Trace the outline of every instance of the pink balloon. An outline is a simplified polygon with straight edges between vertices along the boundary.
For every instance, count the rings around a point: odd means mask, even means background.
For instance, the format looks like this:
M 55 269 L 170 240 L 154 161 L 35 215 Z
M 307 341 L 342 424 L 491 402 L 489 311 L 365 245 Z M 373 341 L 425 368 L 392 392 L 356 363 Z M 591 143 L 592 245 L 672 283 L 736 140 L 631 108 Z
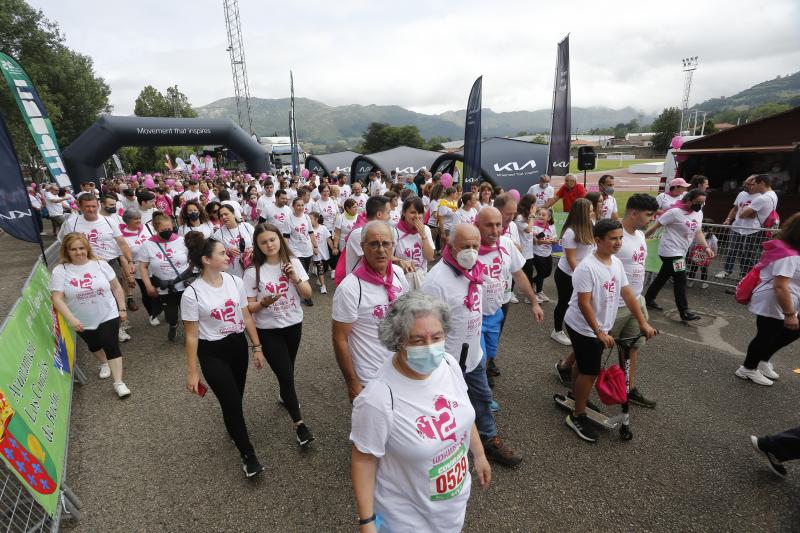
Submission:
M 520 198 L 520 194 L 519 191 L 515 189 L 512 189 L 507 192 L 515 199 L 515 201 L 519 202 Z
M 441 182 L 442 186 L 446 188 L 451 186 L 453 181 L 453 179 L 452 175 L 448 173 L 444 173 L 441 177 Z
M 167 178 L 165 182 L 167 186 L 174 186 L 175 184 L 175 179 L 171 178 Z
M 153 178 L 148 175 L 144 180 L 144 185 L 148 190 L 152 190 L 155 188 L 155 184 Z
M 672 138 L 671 143 L 671 147 L 675 150 L 679 150 L 682 146 L 684 142 L 683 138 L 680 136 L 676 136 Z
M 307 169 L 302 169 L 301 173 L 302 177 L 307 179 L 310 175 L 310 171 Z

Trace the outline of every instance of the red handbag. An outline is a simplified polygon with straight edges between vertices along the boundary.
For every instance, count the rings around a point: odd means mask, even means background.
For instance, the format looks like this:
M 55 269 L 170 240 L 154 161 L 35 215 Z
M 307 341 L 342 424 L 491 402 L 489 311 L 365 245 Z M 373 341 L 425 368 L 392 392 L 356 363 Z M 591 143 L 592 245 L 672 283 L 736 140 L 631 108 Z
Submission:
M 596 380 L 595 387 L 601 401 L 606 405 L 619 405 L 624 404 L 627 400 L 627 391 L 625 375 L 620 366 L 615 363 L 606 368 L 601 369 Z

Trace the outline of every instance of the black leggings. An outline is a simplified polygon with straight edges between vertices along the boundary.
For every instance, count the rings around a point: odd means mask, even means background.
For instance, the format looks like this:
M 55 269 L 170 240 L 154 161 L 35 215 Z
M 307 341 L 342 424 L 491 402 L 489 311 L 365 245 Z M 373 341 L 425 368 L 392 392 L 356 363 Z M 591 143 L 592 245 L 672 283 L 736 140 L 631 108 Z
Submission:
M 148 313 L 150 317 L 156 316 L 160 313 L 160 309 L 157 306 L 159 300 L 150 297 L 142 280 L 137 278 L 136 281 L 140 289 L 142 303 Z
M 119 347 L 118 336 L 120 321 L 119 316 L 99 324 L 95 330 L 86 330 L 77 333 L 86 343 L 90 351 L 94 353 L 102 349 L 105 353 L 107 359 L 110 360 L 122 357 L 121 351 Z
M 533 265 L 536 271 L 536 274 L 532 282 L 537 293 L 542 292 L 544 280 L 552 274 L 552 256 L 540 256 L 534 255 L 533 260 Z
M 678 307 L 678 313 L 683 317 L 689 309 L 689 303 L 686 299 L 686 270 L 679 272 L 672 268 L 672 262 L 677 259 L 686 259 L 682 256 L 666 257 L 660 255 L 661 261 L 661 268 L 653 281 L 647 289 L 643 299 L 649 302 L 654 302 L 662 288 L 669 278 L 672 278 L 672 289 L 675 294 L 675 303 Z
M 556 268 L 554 278 L 557 290 L 557 295 L 558 299 L 557 304 L 554 310 L 554 327 L 555 331 L 562 331 L 564 318 L 573 292 L 572 277 L 568 274 L 559 268 Z
M 234 442 L 242 456 L 252 453 L 253 449 L 248 433 L 243 413 L 242 405 L 248 365 L 248 346 L 244 333 L 230 334 L 223 339 L 212 341 L 200 339 L 198 343 L 197 353 L 202 373 L 210 388 L 218 398 L 222 410 L 223 418 L 228 434 Z
M 748 346 L 746 358 L 743 364 L 744 367 L 750 370 L 756 369 L 759 362 L 764 361 L 768 361 L 776 352 L 800 338 L 800 331 L 794 331 L 785 327 L 783 320 L 757 315 L 756 320 L 757 333 Z
M 153 312 L 151 316 L 157 317 L 161 312 L 163 310 L 166 320 L 171 327 L 177 326 L 180 303 L 183 291 L 173 293 L 169 293 L 165 295 L 160 295 L 153 305 Z
M 284 328 L 272 329 L 258 329 L 259 341 L 262 345 L 265 357 L 279 383 L 280 396 L 293 421 L 297 422 L 302 419 L 294 383 L 294 366 L 301 339 L 302 329 L 302 322 Z
M 310 256 L 308 257 L 298 257 L 298 259 L 303 267 L 307 275 L 309 272 L 309 270 L 312 258 Z

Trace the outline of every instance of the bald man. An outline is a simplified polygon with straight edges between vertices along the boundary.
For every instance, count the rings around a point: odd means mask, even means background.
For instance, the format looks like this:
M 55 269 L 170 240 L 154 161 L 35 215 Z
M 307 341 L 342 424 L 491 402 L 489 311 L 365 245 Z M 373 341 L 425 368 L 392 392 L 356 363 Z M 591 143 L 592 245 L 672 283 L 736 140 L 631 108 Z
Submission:
M 510 238 L 503 235 L 502 218 L 501 212 L 494 207 L 486 207 L 479 212 L 476 221 L 481 237 L 481 245 L 479 251 L 479 260 L 484 270 L 484 287 L 482 337 L 483 350 L 487 358 L 487 366 L 493 368 L 496 376 L 500 374 L 494 361 L 497 351 L 504 316 L 503 305 L 508 303 L 513 280 L 531 302 L 532 310 L 536 322 L 543 323 L 544 314 L 535 297 L 534 291 L 522 269 L 525 260 Z

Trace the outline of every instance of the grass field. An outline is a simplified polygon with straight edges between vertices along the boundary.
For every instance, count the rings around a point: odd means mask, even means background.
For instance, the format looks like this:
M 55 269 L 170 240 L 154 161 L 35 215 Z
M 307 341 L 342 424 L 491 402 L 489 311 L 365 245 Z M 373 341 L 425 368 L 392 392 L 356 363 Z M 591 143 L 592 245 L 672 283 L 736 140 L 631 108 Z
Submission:
M 663 162 L 663 159 L 645 159 L 623 160 L 610 160 L 597 158 L 596 163 L 596 167 L 594 171 L 603 171 L 614 170 L 622 168 L 627 168 L 635 164 L 658 162 Z M 570 172 L 574 173 L 579 172 L 577 166 L 577 159 L 570 161 Z

